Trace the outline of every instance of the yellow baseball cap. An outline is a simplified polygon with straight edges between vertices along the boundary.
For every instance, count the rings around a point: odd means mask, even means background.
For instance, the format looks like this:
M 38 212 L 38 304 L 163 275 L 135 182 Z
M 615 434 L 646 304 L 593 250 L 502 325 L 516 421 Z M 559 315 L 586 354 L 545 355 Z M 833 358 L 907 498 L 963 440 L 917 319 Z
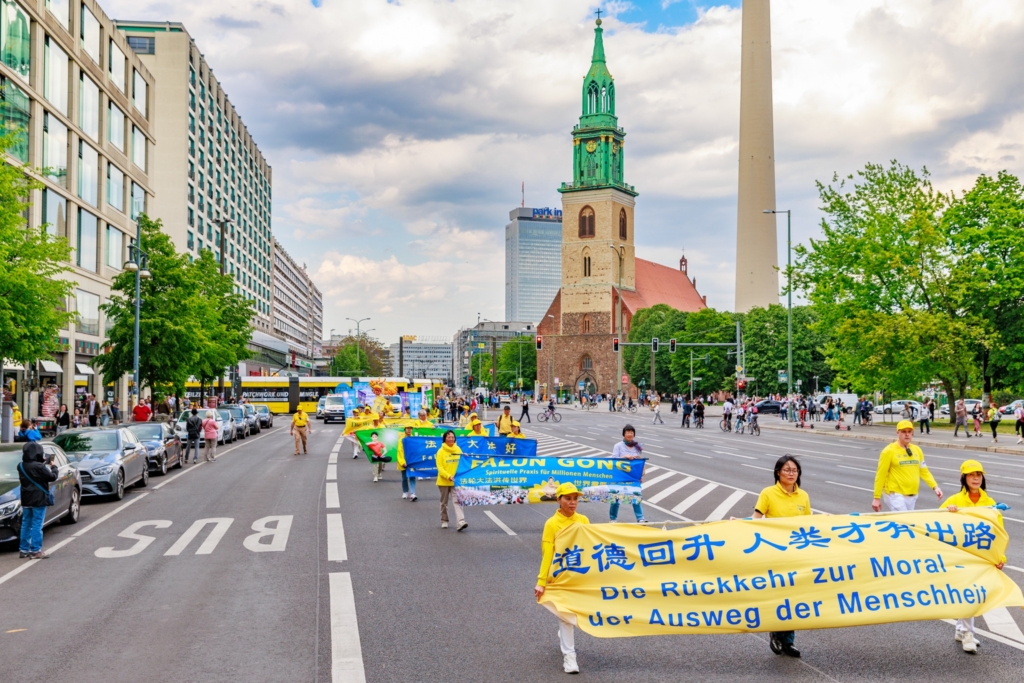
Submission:
M 510 424 L 514 427 L 519 427 L 521 426 L 519 422 L 514 420 Z
M 470 426 L 481 425 L 482 425 L 482 422 L 477 418 L 473 418 L 470 422 Z
M 915 429 L 913 422 L 906 420 L 902 420 L 897 424 L 896 431 L 902 431 L 907 429 L 911 430 Z
M 984 474 L 985 473 L 982 465 L 978 460 L 967 460 L 960 465 L 960 474 L 966 474 L 976 472 Z
M 559 498 L 565 495 L 578 494 L 580 493 L 576 486 L 571 483 L 566 483 L 559 486 L 556 491 L 556 498 Z

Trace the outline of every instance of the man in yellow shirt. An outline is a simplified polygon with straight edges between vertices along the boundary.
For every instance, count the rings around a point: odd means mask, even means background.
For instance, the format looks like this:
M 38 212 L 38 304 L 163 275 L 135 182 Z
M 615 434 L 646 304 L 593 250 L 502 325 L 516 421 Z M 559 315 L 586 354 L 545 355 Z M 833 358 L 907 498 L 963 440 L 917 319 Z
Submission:
M 559 531 L 575 523 L 589 524 L 589 518 L 576 512 L 580 493 L 573 483 L 564 483 L 557 488 L 556 493 L 559 508 L 545 523 L 541 542 L 542 556 L 540 569 L 534 590 L 535 598 L 539 601 L 546 589 L 547 579 L 555 552 L 554 541 Z M 574 674 L 579 672 L 574 645 L 574 625 L 560 620 L 559 625 L 559 635 L 560 647 L 563 654 L 563 670 L 567 673 Z
M 510 412 L 510 406 L 506 405 L 503 409 L 502 413 L 495 422 L 495 424 L 499 436 L 506 437 L 508 436 L 512 429 L 512 420 Z
M 914 432 L 914 424 L 908 420 L 901 420 L 897 426 L 897 440 L 887 446 L 881 451 L 875 479 L 872 509 L 877 512 L 881 510 L 883 501 L 890 511 L 913 511 L 915 507 L 921 479 L 935 492 L 940 501 L 943 496 L 942 491 L 926 466 L 923 453 L 920 448 L 911 443 Z
M 295 455 L 299 455 L 300 440 L 303 453 L 308 453 L 307 448 L 308 415 L 299 407 L 291 420 L 290 433 L 294 436 L 295 442 Z

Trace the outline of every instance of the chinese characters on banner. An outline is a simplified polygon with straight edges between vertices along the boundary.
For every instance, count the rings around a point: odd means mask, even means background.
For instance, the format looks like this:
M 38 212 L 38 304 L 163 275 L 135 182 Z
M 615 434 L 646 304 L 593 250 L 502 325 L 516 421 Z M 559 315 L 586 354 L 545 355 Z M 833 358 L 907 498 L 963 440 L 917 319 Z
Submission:
M 558 534 L 542 604 L 597 637 L 797 630 L 856 626 L 903 621 L 964 618 L 980 615 L 997 607 L 1024 606 L 1021 589 L 994 565 L 1003 559 L 1009 536 L 998 524 L 996 510 L 972 507 L 953 514 L 943 510 L 887 515 L 812 516 L 715 522 L 666 530 L 626 524 L 572 525 Z
M 486 460 L 494 456 L 502 454 L 520 455 L 524 457 L 532 457 L 536 455 L 537 441 L 529 439 L 511 439 L 500 437 L 482 437 L 470 436 L 468 430 L 454 429 L 457 439 L 457 444 L 464 455 L 459 461 L 467 461 L 477 459 Z M 410 475 L 416 478 L 437 478 L 435 455 L 443 442 L 442 438 L 447 429 L 414 430 L 415 437 L 408 437 L 403 441 L 404 455 Z

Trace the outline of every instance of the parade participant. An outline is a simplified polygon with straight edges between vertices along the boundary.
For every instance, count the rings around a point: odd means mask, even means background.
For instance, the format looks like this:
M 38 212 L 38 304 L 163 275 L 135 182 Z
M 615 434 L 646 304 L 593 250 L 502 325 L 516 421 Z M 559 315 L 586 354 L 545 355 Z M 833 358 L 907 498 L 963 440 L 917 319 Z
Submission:
M 486 437 L 490 435 L 484 430 L 482 422 L 474 415 L 470 422 L 470 427 L 471 431 L 469 436 Z
M 526 435 L 521 432 L 520 422 L 516 421 L 512 421 L 512 430 L 507 436 L 508 438 L 521 439 L 526 439 Z
M 373 480 L 375 483 L 382 479 L 386 462 L 391 461 L 391 457 L 387 455 L 387 450 L 386 445 L 379 441 L 377 432 L 372 432 L 370 442 L 365 445 L 371 453 L 372 468 L 374 476 Z
M 431 422 L 428 419 L 427 411 L 421 408 L 418 412 L 418 417 L 417 421 L 412 425 L 416 428 L 434 428 L 435 425 Z
M 542 557 L 537 583 L 534 589 L 535 598 L 539 601 L 546 589 L 547 577 L 554 554 L 554 541 L 558 532 L 574 523 L 589 524 L 589 519 L 576 511 L 580 493 L 574 484 L 566 483 L 559 486 L 555 492 L 559 508 L 544 524 L 541 543 Z M 563 671 L 574 675 L 579 672 L 574 643 L 574 624 L 559 620 L 559 641 L 563 659 Z
M 405 437 L 412 436 L 413 425 L 405 425 L 403 433 L 399 435 L 397 446 L 397 466 L 402 478 L 402 489 L 403 493 L 402 498 L 412 501 L 417 501 L 416 490 L 416 481 L 415 477 L 409 476 L 405 459 L 403 442 Z
M 511 431 L 512 421 L 510 405 L 505 405 L 501 414 L 494 423 L 499 436 L 506 437 Z
M 435 458 L 438 474 L 436 482 L 440 495 L 441 529 L 448 529 L 448 505 L 450 498 L 454 506 L 458 532 L 462 531 L 468 527 L 462 508 L 454 499 L 451 494 L 454 487 L 454 478 L 457 472 L 461 454 L 461 450 L 457 444 L 454 431 L 448 429 L 443 436 L 443 443 L 436 453 Z
M 798 461 L 792 455 L 783 455 L 776 463 L 774 467 L 775 484 L 762 490 L 756 502 L 753 515 L 754 519 L 799 516 L 812 514 L 808 494 L 800 488 L 802 470 Z M 799 650 L 794 647 L 795 631 L 770 632 L 770 648 L 776 654 L 783 654 L 797 658 L 801 656 Z
M 998 503 L 987 494 L 983 465 L 975 460 L 966 460 L 960 467 L 960 475 L 961 491 L 947 499 L 943 505 L 949 512 L 956 513 L 960 508 L 979 507 L 993 507 Z M 974 617 L 957 620 L 955 630 L 955 640 L 962 643 L 962 650 L 971 654 L 976 654 L 979 644 L 975 636 L 974 623 Z M 1001 570 L 1004 566 L 1006 561 L 1005 555 L 1000 562 L 994 566 Z M 1002 515 L 998 513 L 998 524 L 1003 528 L 1003 520 Z
M 307 445 L 308 415 L 299 407 L 294 415 L 292 419 L 289 433 L 294 436 L 295 444 L 295 451 L 294 455 L 299 455 L 300 440 L 303 454 L 308 454 Z
M 887 446 L 881 451 L 875 479 L 872 509 L 877 512 L 881 510 L 883 500 L 890 511 L 914 511 L 921 479 L 929 485 L 941 501 L 943 496 L 942 492 L 926 465 L 923 453 L 919 447 L 911 443 L 915 428 L 913 423 L 908 420 L 901 420 L 897 426 L 897 440 Z
M 635 428 L 628 423 L 622 430 L 623 439 L 614 445 L 611 458 L 630 459 L 630 460 L 642 458 L 642 445 L 635 438 Z M 637 501 L 632 504 L 633 509 L 638 523 L 646 523 L 641 502 Z M 620 506 L 620 502 L 616 500 L 610 503 L 609 516 L 611 522 L 616 522 Z

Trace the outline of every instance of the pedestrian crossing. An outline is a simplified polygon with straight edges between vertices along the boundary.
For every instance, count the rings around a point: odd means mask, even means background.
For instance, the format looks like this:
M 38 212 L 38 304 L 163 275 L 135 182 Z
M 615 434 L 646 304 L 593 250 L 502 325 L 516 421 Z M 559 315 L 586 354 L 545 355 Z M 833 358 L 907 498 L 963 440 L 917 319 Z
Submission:
M 756 497 L 755 493 L 647 462 L 642 486 L 644 503 L 673 517 L 689 521 L 717 521 L 731 516 L 748 517 L 752 512 Z M 548 457 L 607 457 L 611 452 L 546 434 L 535 434 L 538 445 L 538 455 Z

